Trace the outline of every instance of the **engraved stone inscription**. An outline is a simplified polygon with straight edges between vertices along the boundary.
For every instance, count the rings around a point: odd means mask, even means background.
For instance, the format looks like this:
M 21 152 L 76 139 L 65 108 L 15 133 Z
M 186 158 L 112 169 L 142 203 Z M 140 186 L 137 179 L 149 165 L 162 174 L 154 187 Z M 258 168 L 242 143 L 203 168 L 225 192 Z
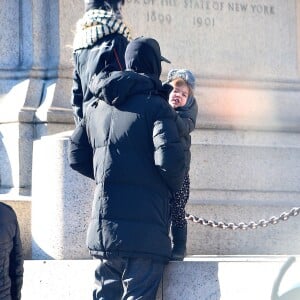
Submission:
M 174 64 L 190 68 L 208 77 L 249 79 L 259 80 L 263 78 L 269 80 L 286 78 L 294 80 L 298 76 L 297 69 L 297 15 L 296 2 L 292 0 L 279 1 L 275 0 L 239 0 L 235 1 L 203 0 L 127 0 L 123 10 L 124 19 L 132 30 L 133 36 L 144 35 L 152 36 L 158 39 L 165 54 Z
M 161 24 L 167 23 L 172 24 L 173 19 L 177 18 L 177 16 L 173 16 L 171 11 L 168 13 L 163 13 L 160 11 L 164 8 L 186 10 L 191 10 L 191 24 L 198 26 L 215 26 L 218 16 L 212 15 L 214 12 L 250 14 L 265 16 L 275 16 L 275 9 L 274 5 L 267 4 L 255 3 L 224 1 L 210 1 L 188 0 L 181 1 L 177 0 L 127 0 L 127 4 L 147 6 L 150 10 L 146 11 L 146 22 L 157 22 Z M 200 12 L 201 16 L 196 16 L 194 15 Z

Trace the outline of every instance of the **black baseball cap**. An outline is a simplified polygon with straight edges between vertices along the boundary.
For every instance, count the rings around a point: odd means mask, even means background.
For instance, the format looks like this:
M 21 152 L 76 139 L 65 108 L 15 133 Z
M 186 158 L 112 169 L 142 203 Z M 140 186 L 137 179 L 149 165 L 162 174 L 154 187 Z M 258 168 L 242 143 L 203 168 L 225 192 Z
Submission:
M 137 38 L 132 41 L 131 42 L 131 47 L 134 47 L 134 44 L 139 45 L 137 44 L 142 44 L 150 46 L 154 51 L 159 58 L 160 56 L 161 61 L 163 61 L 167 63 L 171 63 L 171 61 L 166 58 L 165 57 L 161 55 L 161 52 L 159 44 L 154 38 L 146 37 L 142 36 Z

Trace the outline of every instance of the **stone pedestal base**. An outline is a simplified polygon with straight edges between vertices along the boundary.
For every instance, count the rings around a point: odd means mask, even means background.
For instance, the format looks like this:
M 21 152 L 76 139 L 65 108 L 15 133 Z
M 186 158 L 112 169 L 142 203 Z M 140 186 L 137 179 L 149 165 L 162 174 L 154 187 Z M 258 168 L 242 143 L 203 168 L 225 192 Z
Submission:
M 32 215 L 32 259 L 81 259 L 90 258 L 85 242 L 87 227 L 90 214 L 93 196 L 94 182 L 73 171 L 68 165 L 67 156 L 67 147 L 69 134 L 65 132 L 61 134 L 44 137 L 40 140 L 34 142 L 33 161 Z

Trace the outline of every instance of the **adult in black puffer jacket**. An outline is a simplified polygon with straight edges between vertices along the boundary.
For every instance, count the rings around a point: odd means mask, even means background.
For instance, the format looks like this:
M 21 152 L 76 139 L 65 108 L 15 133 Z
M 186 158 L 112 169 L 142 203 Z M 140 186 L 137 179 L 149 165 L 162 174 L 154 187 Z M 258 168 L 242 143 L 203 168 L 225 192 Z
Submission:
M 71 103 L 76 125 L 82 118 L 86 107 L 93 96 L 89 90 L 88 85 L 93 74 L 101 72 L 110 73 L 111 71 L 124 70 L 125 66 L 124 54 L 130 38 L 129 30 L 122 21 L 121 16 L 120 7 L 124 4 L 124 0 L 85 0 L 85 13 L 82 18 L 78 20 L 73 44 L 73 50 L 74 66 L 72 92 Z
M 179 189 L 183 181 L 185 166 L 184 152 L 175 123 L 176 114 L 167 101 L 169 91 L 165 92 L 159 79 L 161 72 L 161 57 L 158 42 L 149 38 L 139 38 L 128 44 L 125 56 L 127 70 L 122 72 L 112 72 L 107 79 L 100 74 L 94 78 L 90 88 L 96 99 L 88 108 L 84 118 L 71 137 L 69 152 L 69 160 L 71 167 L 85 175 L 95 179 L 96 185 L 91 221 L 88 230 L 87 243 L 92 255 L 108 260 L 109 264 L 115 259 L 144 259 L 162 265 L 170 260 L 171 248 L 169 236 L 170 214 L 169 203 L 172 193 Z M 157 273 L 156 284 L 149 298 L 137 287 L 133 299 L 138 299 L 139 295 L 152 300 L 153 292 L 157 290 L 162 270 Z M 99 272 L 99 282 L 104 281 L 103 274 L 103 260 Z M 144 291 L 151 288 L 143 281 Z M 149 268 L 143 271 L 145 277 Z M 103 287 L 96 292 L 100 295 Z M 130 264 L 124 274 L 130 270 Z M 118 271 L 123 275 L 124 269 Z M 121 299 L 112 297 L 107 299 Z M 138 275 L 134 273 L 134 278 Z
M 12 208 L 4 203 L 0 202 L 0 300 L 21 300 L 21 290 L 23 282 L 23 255 L 21 242 L 20 237 L 19 227 L 16 215 Z

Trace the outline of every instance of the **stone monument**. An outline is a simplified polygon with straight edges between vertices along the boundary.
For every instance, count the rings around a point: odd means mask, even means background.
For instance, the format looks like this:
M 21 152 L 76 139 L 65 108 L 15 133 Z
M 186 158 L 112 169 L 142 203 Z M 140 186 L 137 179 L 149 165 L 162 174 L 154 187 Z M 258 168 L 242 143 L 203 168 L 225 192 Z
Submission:
M 123 9 L 123 19 L 131 29 L 133 38 L 142 35 L 155 37 L 159 42 L 164 56 L 171 60 L 171 65 L 163 64 L 162 80 L 170 68 L 187 68 L 192 70 L 197 79 L 196 93 L 199 109 L 197 127 L 192 136 L 191 195 L 187 211 L 193 215 L 222 222 L 246 223 L 263 219 L 267 220 L 300 205 L 300 2 L 295 0 L 232 1 L 194 0 L 126 0 Z M 75 198 L 70 192 L 77 180 L 68 169 L 65 154 L 66 141 L 74 125 L 69 101 L 72 75 L 72 39 L 76 21 L 83 13 L 83 0 L 70 1 L 63 0 L 27 1 L 5 1 L 0 3 L 0 22 L 3 28 L 11 28 L 0 33 L 0 188 L 2 195 L 14 191 L 19 194 L 27 195 L 32 203 L 32 225 L 40 230 L 52 224 L 46 220 L 54 216 L 42 211 L 40 198 L 42 194 L 50 212 L 60 218 L 59 227 L 65 226 L 63 232 L 56 228 L 54 236 L 62 234 L 51 246 L 38 238 L 35 253 L 40 258 L 49 249 L 45 257 L 68 258 L 68 247 L 75 247 L 72 257 L 82 258 L 85 254 L 81 250 L 85 225 L 76 226 L 76 214 L 81 213 L 80 207 L 84 207 L 83 223 L 87 221 L 86 212 L 89 208 L 93 186 L 86 181 Z M 300 254 L 300 240 L 296 239 L 300 231 L 299 216 L 274 225 L 267 221 L 267 228 L 240 230 L 220 229 L 189 222 L 188 231 L 188 254 L 234 255 L 287 254 Z M 60 170 L 60 177 L 47 183 L 47 176 L 56 169 Z M 43 150 L 53 159 L 53 164 L 41 163 Z M 72 244 L 79 231 L 80 245 Z M 15 20 L 19 22 L 17 27 L 7 26 Z M 44 217 L 36 218 L 40 209 Z M 76 209 L 70 212 L 74 199 Z M 33 148 L 39 149 L 38 155 L 34 154 Z M 61 153 L 60 159 L 53 153 Z

